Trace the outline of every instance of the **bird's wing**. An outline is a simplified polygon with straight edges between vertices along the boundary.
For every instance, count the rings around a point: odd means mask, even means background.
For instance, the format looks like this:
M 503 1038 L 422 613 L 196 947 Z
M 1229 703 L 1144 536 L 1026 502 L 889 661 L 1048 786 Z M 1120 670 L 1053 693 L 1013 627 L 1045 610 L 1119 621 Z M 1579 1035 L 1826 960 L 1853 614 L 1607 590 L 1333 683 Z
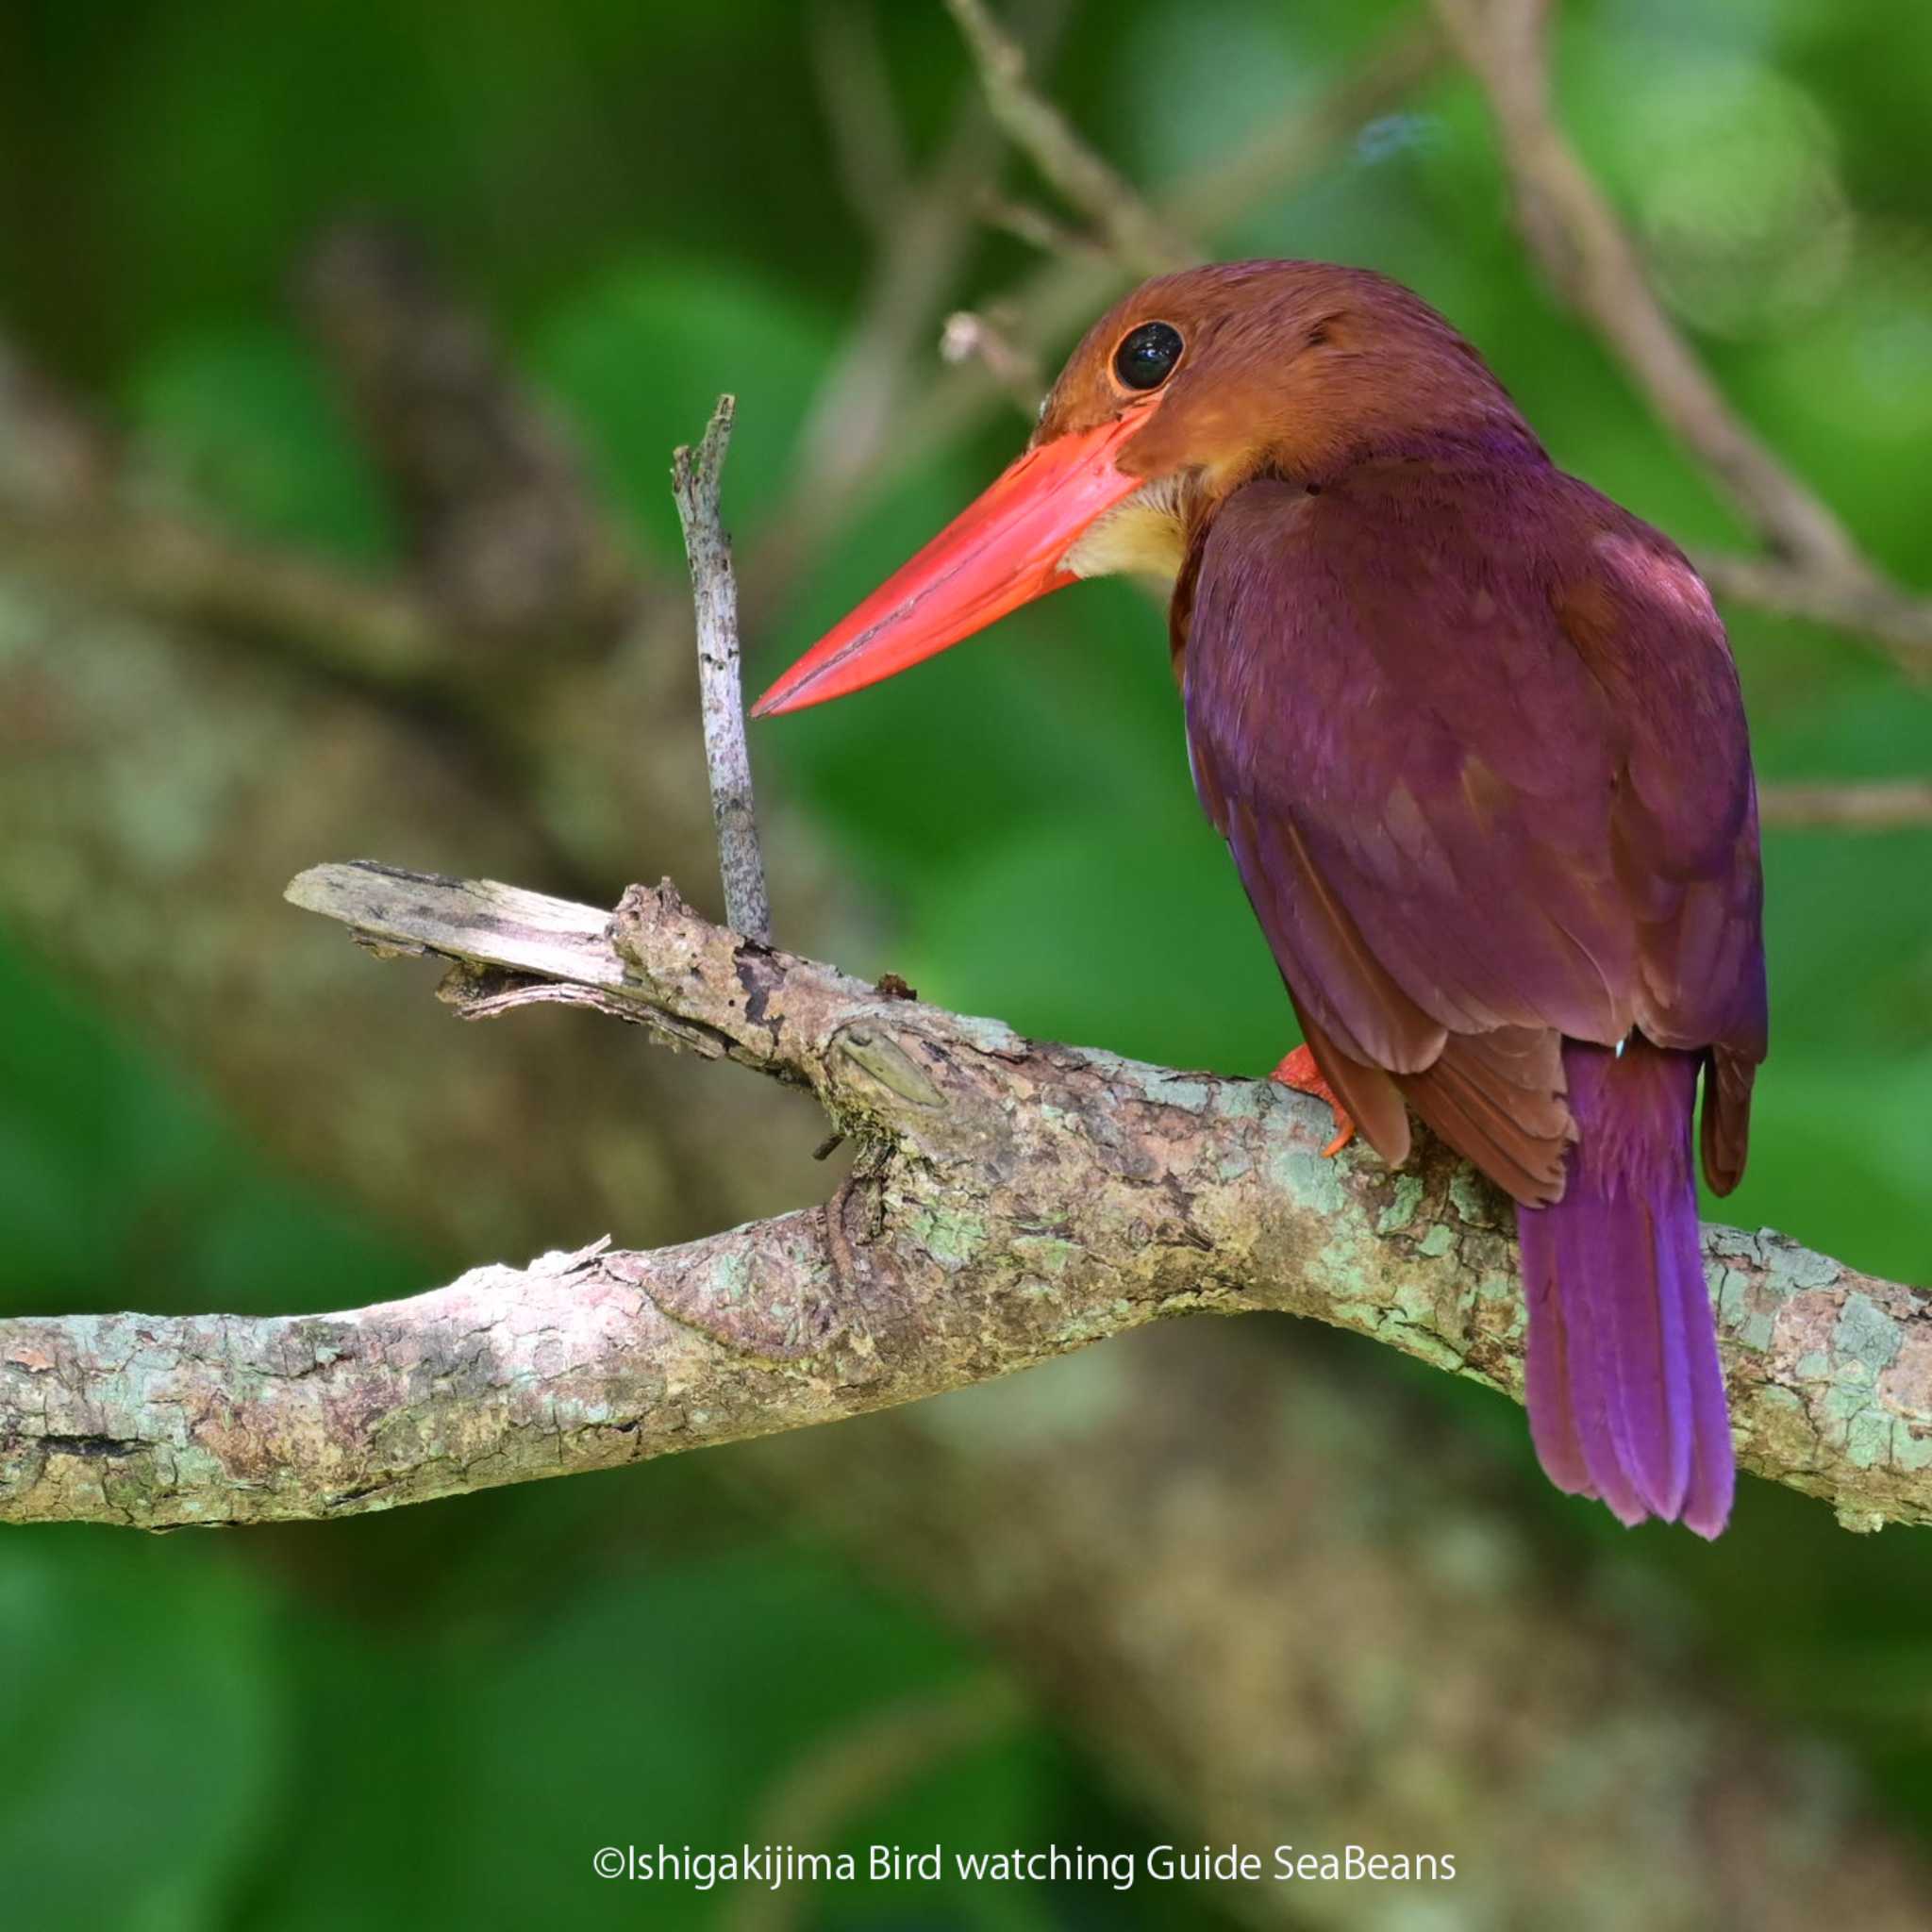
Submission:
M 1617 1044 L 1636 1026 L 1659 1045 L 1711 1051 L 1717 1078 L 1707 1087 L 1705 1163 L 1715 1186 L 1741 1171 L 1750 1074 L 1763 1055 L 1765 1024 L 1755 797 L 1740 698 L 1724 631 L 1694 571 L 1668 541 L 1554 468 L 1468 458 L 1378 462 L 1315 490 L 1267 478 L 1239 488 L 1208 526 L 1193 563 L 1182 663 L 1190 747 L 1202 801 L 1225 837 L 1325 1075 L 1385 1158 L 1407 1152 L 1404 1094 L 1437 1130 L 1522 1200 L 1556 1199 L 1573 1127 L 1562 1099 L 1561 1038 Z

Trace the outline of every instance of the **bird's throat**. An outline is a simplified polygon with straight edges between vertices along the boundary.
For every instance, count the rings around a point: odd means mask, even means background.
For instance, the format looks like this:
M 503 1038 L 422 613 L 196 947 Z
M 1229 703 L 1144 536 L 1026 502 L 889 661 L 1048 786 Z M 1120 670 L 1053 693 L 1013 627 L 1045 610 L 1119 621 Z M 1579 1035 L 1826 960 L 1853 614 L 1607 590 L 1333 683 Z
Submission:
M 1187 554 L 1182 478 L 1172 475 L 1150 481 L 1091 525 L 1061 559 L 1061 568 L 1081 578 L 1115 575 L 1141 575 L 1174 583 Z

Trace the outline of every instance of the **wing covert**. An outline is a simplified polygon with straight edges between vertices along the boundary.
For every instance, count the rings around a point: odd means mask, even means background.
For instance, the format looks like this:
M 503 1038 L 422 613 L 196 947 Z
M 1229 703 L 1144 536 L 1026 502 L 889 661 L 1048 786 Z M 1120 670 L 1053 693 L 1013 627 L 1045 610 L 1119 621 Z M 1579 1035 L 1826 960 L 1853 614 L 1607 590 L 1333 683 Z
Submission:
M 1225 503 L 1202 540 L 1185 626 L 1183 675 L 1191 754 L 1203 803 L 1224 834 L 1325 1074 L 1386 1158 L 1402 1158 L 1388 1105 L 1355 1106 L 1392 1081 L 1433 1126 L 1521 1199 L 1556 1198 L 1573 1129 L 1562 1099 L 1561 1038 L 1615 1045 L 1635 1026 L 1661 1045 L 1717 1049 L 1724 1118 L 1707 1104 L 1707 1162 L 1715 1182 L 1742 1164 L 1742 1109 L 1765 1035 L 1756 812 L 1740 701 L 1723 630 L 1693 571 L 1664 538 L 1548 466 L 1434 458 L 1369 464 L 1314 491 L 1273 478 L 1247 483 Z

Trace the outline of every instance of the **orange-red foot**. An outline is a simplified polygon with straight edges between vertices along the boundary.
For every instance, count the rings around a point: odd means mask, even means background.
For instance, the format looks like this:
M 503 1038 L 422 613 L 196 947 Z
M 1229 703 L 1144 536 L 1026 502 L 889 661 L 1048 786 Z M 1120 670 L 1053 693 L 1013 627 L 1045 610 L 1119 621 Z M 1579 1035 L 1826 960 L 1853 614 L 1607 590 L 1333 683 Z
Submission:
M 1323 1150 L 1324 1157 L 1333 1158 L 1355 1138 L 1356 1125 L 1319 1070 L 1308 1047 L 1303 1044 L 1288 1054 L 1270 1074 L 1270 1078 L 1294 1091 L 1316 1097 L 1331 1108 L 1338 1130 L 1334 1138 Z

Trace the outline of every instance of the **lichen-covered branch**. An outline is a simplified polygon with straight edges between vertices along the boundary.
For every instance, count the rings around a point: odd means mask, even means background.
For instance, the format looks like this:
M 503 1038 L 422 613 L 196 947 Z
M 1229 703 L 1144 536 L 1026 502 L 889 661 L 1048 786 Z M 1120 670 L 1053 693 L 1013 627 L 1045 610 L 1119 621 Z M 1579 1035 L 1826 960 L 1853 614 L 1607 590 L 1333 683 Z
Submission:
M 1102 1766 L 1187 1841 L 1264 1841 L 1288 1818 L 1310 1844 L 1353 1833 L 1352 1791 L 1391 1793 L 1407 1842 L 1457 1846 L 1473 1915 L 1500 1928 L 1551 1922 L 1808 1925 L 1850 1895 L 1871 1926 L 1924 1924 L 1924 1879 L 1854 1779 L 1811 1742 L 1747 1723 L 1654 1594 L 1632 1596 L 1620 1544 L 1600 1555 L 1537 1524 L 1557 1504 L 1457 1418 L 1402 1399 L 1385 1358 L 1296 1324 L 1174 1323 L 1005 1383 L 705 1457 L 710 1478 L 782 1494 L 788 1526 L 831 1536 L 867 1565 L 899 1564 L 1045 1701 Z M 377 972 L 261 891 L 318 850 L 400 849 L 419 863 L 539 876 L 584 896 L 636 867 L 641 835 L 655 864 L 699 875 L 711 856 L 683 612 L 666 617 L 661 645 L 581 675 L 570 653 L 533 653 L 511 689 L 527 757 L 469 758 L 450 718 L 378 702 L 375 688 L 455 672 L 474 710 L 504 713 L 490 669 L 429 593 L 408 591 L 438 634 L 387 674 L 384 661 L 318 678 L 329 649 L 209 650 L 227 591 L 212 552 L 194 598 L 154 598 L 86 565 L 0 581 L 0 908 L 15 936 L 208 1085 L 252 1137 L 341 1202 L 448 1255 L 528 1254 L 616 1227 L 670 1241 L 807 1198 L 814 1128 L 803 1092 L 608 1041 L 606 1026 L 541 1016 L 438 1044 L 404 972 Z M 1207 234 L 1414 87 L 1440 50 L 1412 22 L 1352 80 L 1159 204 Z M 264 1331 L 234 1318 L 200 1324 L 198 1407 L 168 1418 L 192 1444 L 240 1444 L 224 1351 Z M 838 895 L 794 827 L 776 877 L 790 927 L 829 944 Z M 0 491 L 61 475 L 61 439 L 0 426 Z M 95 1507 L 134 1468 L 82 1433 L 55 1463 Z M 1325 1887 L 1315 1904 L 1323 1924 L 1370 1927 L 1387 1908 L 1379 1888 Z M 1073 272 L 1108 282 L 1083 297 L 1055 263 L 1040 273 L 1067 325 L 1107 297 L 1122 272 L 1086 260 Z M 346 1426 L 355 1403 L 325 1363 L 299 1379 L 315 1417 Z M 499 1453 L 466 1439 L 439 1465 L 425 1434 L 417 1467 L 460 1487 Z M 479 1402 L 474 1415 L 558 1472 L 558 1435 L 509 1424 Z M 1253 1923 L 1305 1924 L 1307 1902 L 1272 1890 L 1235 1904 Z M 503 1306 L 479 1276 L 457 1358 L 481 1355 L 475 1322 Z M 268 596 L 237 627 L 280 637 L 285 603 Z M 69 1357 L 49 1375 L 97 1395 L 110 1385 Z M 103 772 L 140 773 L 138 808 Z M 399 1412 L 381 1453 L 408 1458 Z M 985 377 L 961 370 L 939 385 L 953 397 Z
M 454 963 L 444 997 L 476 1018 L 558 997 L 639 1022 L 671 1042 L 807 1087 L 866 1152 L 829 1204 L 651 1254 L 597 1246 L 525 1269 L 486 1268 L 422 1299 L 321 1318 L 80 1317 L 0 1323 L 0 1519 L 81 1518 L 155 1525 L 333 1515 L 795 1428 L 990 1379 L 1173 1313 L 1274 1309 L 1318 1318 L 1513 1394 L 1520 1389 L 1522 1314 L 1505 1205 L 1441 1148 L 1397 1174 L 1361 1151 L 1325 1161 L 1322 1110 L 1269 1083 L 1161 1070 L 1094 1051 L 1041 1044 L 745 940 L 692 912 L 669 886 L 632 889 L 614 916 L 530 893 L 363 864 L 315 868 L 289 889 L 294 903 L 342 921 L 377 951 L 434 953 Z M 1831 1502 L 1848 1527 L 1932 1522 L 1932 1310 L 1910 1289 L 1873 1279 L 1773 1235 L 1707 1230 L 1740 1457 L 1748 1468 Z
M 1571 1898 L 1623 1901 L 1633 1872 L 1680 1902 L 1683 1924 L 1786 1923 L 1757 1908 L 1768 1891 L 1786 1903 L 1794 1932 L 1849 1883 L 1871 1924 L 1924 1925 L 1925 1882 L 1837 1760 L 1765 1724 L 1739 1737 L 1724 1672 L 1679 1650 L 1680 1614 L 1631 1591 L 1622 1545 L 1547 1533 L 1557 1500 L 1449 1407 L 1407 1400 L 1380 1354 L 1295 1323 L 1175 1323 L 957 1396 L 724 1449 L 703 1472 L 872 1571 L 895 1567 L 1024 1684 L 1118 1784 L 1193 1842 L 1223 1842 L 1291 1818 L 1307 1842 L 1350 1817 L 1350 1790 L 1407 1791 L 1406 1837 L 1466 1849 L 1489 1925 L 1540 1928 Z M 810 1199 L 817 1121 L 802 1091 L 736 1076 L 567 1015 L 440 1037 L 412 968 L 380 971 L 235 876 L 282 878 L 313 851 L 407 839 L 455 867 L 492 855 L 536 874 L 515 767 L 467 791 L 440 777 L 434 743 L 395 728 L 370 706 L 268 675 L 284 667 L 162 637 L 129 612 L 60 611 L 0 580 L 15 654 L 0 665 L 0 913 L 70 980 L 204 1077 L 249 1134 L 350 1208 L 439 1253 L 525 1256 L 614 1227 L 670 1242 Z M 108 761 L 151 770 L 177 822 L 199 810 L 192 862 L 154 847 L 96 777 Z M 710 857 L 698 814 L 667 827 L 671 792 L 643 814 L 654 850 L 699 873 Z M 1335 1927 L 1375 1928 L 1380 1906 L 1347 1888 L 1325 1888 Z M 1307 1926 L 1300 1906 L 1257 1892 L 1250 1923 Z M 651 742 L 647 767 L 696 730 L 675 710 Z M 30 721 L 54 699 L 64 736 L 37 754 Z M 202 775 L 210 747 L 240 764 L 211 795 Z M 1616 1771 L 1580 1785 L 1559 1774 L 1583 1755 Z M 823 904 L 802 898 L 791 923 L 829 932 Z M 1657 1816 L 1707 1822 L 1659 1844 Z M 649 1501 L 612 1485 L 613 1523 Z M 166 932 L 166 947 L 126 948 L 127 932 Z M 755 1840 L 808 1842 L 767 1820 Z M 599 784 L 621 788 L 625 768 L 598 763 Z M 544 748 L 559 765 L 579 754 L 566 738 Z M 1798 1848 L 1765 1874 L 1764 1848 Z M 1459 1633 L 1449 1671 L 1439 1637 Z

